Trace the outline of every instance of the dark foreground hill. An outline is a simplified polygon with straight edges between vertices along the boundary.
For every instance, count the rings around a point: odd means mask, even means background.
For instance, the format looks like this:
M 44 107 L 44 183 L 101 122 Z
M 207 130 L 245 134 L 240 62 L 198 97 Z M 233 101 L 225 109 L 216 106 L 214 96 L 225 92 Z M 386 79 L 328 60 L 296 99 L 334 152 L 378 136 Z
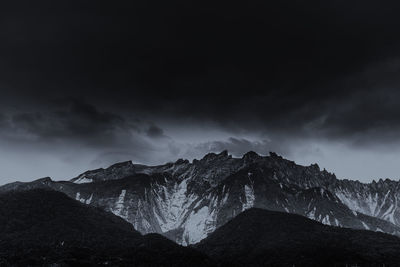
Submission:
M 85 205 L 68 197 L 62 193 L 54 191 L 38 189 L 34 190 L 0 194 L 0 266 L 39 266 L 55 264 L 59 266 L 94 266 L 98 265 L 125 266 L 187 266 L 188 261 L 192 265 L 203 266 L 212 265 L 207 257 L 189 248 L 182 247 L 157 234 L 143 236 L 138 232 L 134 230 L 133 226 L 119 217 L 99 209 Z
M 242 213 L 226 224 L 218 229 L 205 239 L 195 246 L 199 250 L 220 261 L 225 261 L 227 266 L 362 266 L 400 266 L 400 239 L 395 236 L 376 232 L 328 226 L 301 216 L 292 214 L 255 209 L 251 209 Z

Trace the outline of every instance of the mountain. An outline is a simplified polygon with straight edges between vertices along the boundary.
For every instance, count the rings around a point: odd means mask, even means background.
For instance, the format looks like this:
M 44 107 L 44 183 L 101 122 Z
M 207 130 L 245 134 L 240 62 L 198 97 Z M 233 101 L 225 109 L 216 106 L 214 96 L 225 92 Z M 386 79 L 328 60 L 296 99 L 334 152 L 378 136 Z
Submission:
M 242 213 L 215 231 L 208 237 L 195 246 L 199 250 L 207 254 L 211 257 L 222 262 L 227 266 L 400 266 L 400 239 L 394 236 L 370 231 L 328 226 L 298 215 L 252 208 Z
M 108 168 L 88 171 L 69 181 L 53 181 L 49 178 L 44 178 L 28 183 L 13 183 L 0 187 L 0 192 L 15 191 L 36 188 L 49 188 L 62 192 L 83 203 L 109 211 L 131 223 L 142 234 L 159 233 L 182 245 L 195 244 L 243 211 L 253 207 L 302 215 L 328 225 L 384 232 L 400 236 L 400 217 L 397 200 L 399 192 L 398 186 L 399 182 L 387 180 L 364 184 L 357 181 L 340 180 L 333 174 L 319 168 L 316 164 L 309 166 L 300 166 L 273 153 L 268 156 L 261 156 L 253 152 L 248 152 L 241 158 L 234 158 L 224 151 L 218 154 L 211 153 L 198 160 L 189 161 L 181 159 L 175 162 L 157 166 L 149 166 L 134 164 L 129 161 L 112 165 Z
M 100 265 L 125 266 L 186 266 L 188 261 L 198 266 L 211 266 L 212 262 L 205 256 L 189 248 L 182 247 L 167 239 L 157 234 L 143 236 L 133 228 L 133 226 L 119 217 L 100 209 L 83 204 L 70 198 L 64 194 L 53 190 L 34 189 L 25 191 L 4 193 L 0 194 L 0 266 L 96 266 Z

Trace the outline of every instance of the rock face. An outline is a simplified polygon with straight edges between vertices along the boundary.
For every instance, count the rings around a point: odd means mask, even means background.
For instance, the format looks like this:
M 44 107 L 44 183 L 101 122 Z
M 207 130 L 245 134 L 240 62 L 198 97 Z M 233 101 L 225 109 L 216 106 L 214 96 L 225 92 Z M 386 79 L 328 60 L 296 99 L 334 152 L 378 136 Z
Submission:
M 141 233 L 159 233 L 181 244 L 185 245 L 197 243 L 221 226 L 242 212 L 252 207 L 299 214 L 329 225 L 386 232 L 391 234 L 400 235 L 400 217 L 397 200 L 399 195 L 398 182 L 388 180 L 364 184 L 357 181 L 339 180 L 332 174 L 319 168 L 316 164 L 309 166 L 300 166 L 273 153 L 265 157 L 249 151 L 241 158 L 234 158 L 224 151 L 218 154 L 210 153 L 200 160 L 182 160 L 158 166 L 147 166 L 125 162 L 113 165 L 106 169 L 100 169 L 86 172 L 69 181 L 56 182 L 46 178 L 29 183 L 14 183 L 0 187 L 0 191 L 21 190 L 25 188 L 46 187 L 60 191 L 83 203 L 99 207 L 112 212 L 129 222 Z
M 391 235 L 368 231 L 328 226 L 298 215 L 252 208 L 247 210 L 219 228 L 208 237 L 194 247 L 220 262 L 224 262 L 226 266 L 399 266 L 400 258 L 400 238 Z

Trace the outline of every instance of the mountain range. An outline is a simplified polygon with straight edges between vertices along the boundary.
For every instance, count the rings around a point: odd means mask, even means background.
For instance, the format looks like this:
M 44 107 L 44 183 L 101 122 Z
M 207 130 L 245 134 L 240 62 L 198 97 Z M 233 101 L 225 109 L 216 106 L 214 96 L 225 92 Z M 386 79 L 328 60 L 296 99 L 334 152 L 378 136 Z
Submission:
M 129 161 L 115 164 L 107 168 L 88 171 L 68 181 L 54 181 L 49 178 L 43 178 L 29 183 L 15 182 L 0 187 L 0 192 L 16 191 L 39 188 L 50 189 L 62 192 L 81 203 L 111 212 L 127 221 L 142 234 L 157 233 L 185 246 L 198 243 L 216 230 L 247 209 L 254 208 L 298 214 L 320 222 L 326 225 L 383 232 L 400 236 L 400 215 L 398 207 L 399 182 L 388 179 L 370 183 L 362 183 L 358 181 L 337 179 L 335 175 L 319 168 L 317 164 L 303 167 L 274 153 L 264 157 L 251 151 L 239 158 L 233 158 L 226 150 L 220 153 L 209 153 L 199 160 L 190 161 L 181 159 L 160 166 L 150 166 L 135 164 Z

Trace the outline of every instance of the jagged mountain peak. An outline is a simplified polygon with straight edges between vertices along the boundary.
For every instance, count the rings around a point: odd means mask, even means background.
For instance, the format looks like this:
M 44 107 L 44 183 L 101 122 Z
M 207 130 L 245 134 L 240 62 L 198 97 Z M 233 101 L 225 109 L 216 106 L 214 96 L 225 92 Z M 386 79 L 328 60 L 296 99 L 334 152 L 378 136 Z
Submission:
M 242 156 L 242 159 L 246 162 L 253 162 L 259 160 L 263 158 L 262 156 L 253 151 L 250 151 L 246 153 Z
M 112 169 L 113 168 L 130 167 L 132 167 L 134 165 L 132 161 L 130 160 L 126 161 L 117 163 L 114 164 L 109 167 L 110 168 Z
M 271 158 L 278 159 L 283 159 L 283 157 L 274 152 L 271 152 L 270 150 L 269 154 Z
M 231 172 L 250 165 L 256 162 L 260 166 L 267 166 L 275 169 L 297 166 L 295 162 L 286 159 L 278 155 L 274 152 L 270 152 L 270 156 L 262 156 L 253 151 L 246 152 L 241 158 L 234 158 L 226 149 L 218 153 L 209 153 L 199 160 L 195 159 L 191 163 L 186 159 L 178 159 L 177 161 L 155 166 L 149 166 L 137 164 L 133 164 L 131 160 L 113 164 L 107 168 L 102 168 L 86 171 L 70 181 L 77 183 L 84 183 L 115 179 L 120 179 L 138 173 L 146 173 L 146 174 L 167 172 L 172 173 L 183 173 L 192 172 L 203 175 L 208 182 L 210 177 L 218 180 L 211 183 L 217 182 L 221 179 L 220 175 L 224 178 Z M 320 172 L 319 166 L 316 163 L 306 167 L 310 171 L 316 173 Z M 325 175 L 333 175 L 324 170 L 321 174 Z M 229 170 L 229 173 L 220 172 L 218 169 Z
M 53 183 L 53 180 L 49 177 L 43 177 L 45 178 L 40 178 L 31 182 L 21 182 L 19 181 L 0 186 L 0 192 L 18 191 L 22 191 L 31 189 L 36 188 L 46 188 Z
M 173 164 L 177 165 L 188 164 L 190 163 L 189 160 L 180 158 L 181 159 L 179 159 Z
M 44 178 L 40 178 L 35 181 L 39 182 L 46 183 L 54 181 L 50 178 L 52 177 L 42 177 Z
M 399 183 L 399 181 L 392 180 L 388 178 L 382 179 L 383 178 L 379 179 L 378 184 L 384 184 L 390 186 L 397 186 Z
M 227 150 L 224 150 L 219 153 L 209 153 L 204 156 L 200 161 L 205 162 L 207 162 L 217 160 L 221 160 L 233 158 L 231 157 L 233 156 L 229 154 Z
M 131 175 L 136 173 L 136 168 L 140 168 L 142 165 L 136 165 L 131 162 L 133 161 L 126 161 L 122 162 L 116 163 L 106 168 L 99 168 L 94 170 L 90 170 L 85 172 L 70 180 L 71 182 L 78 183 L 88 183 L 100 181 L 109 180 L 120 179 Z
M 307 167 L 316 171 L 320 171 L 320 168 L 318 164 L 314 163 L 315 164 L 311 164 L 310 166 Z

